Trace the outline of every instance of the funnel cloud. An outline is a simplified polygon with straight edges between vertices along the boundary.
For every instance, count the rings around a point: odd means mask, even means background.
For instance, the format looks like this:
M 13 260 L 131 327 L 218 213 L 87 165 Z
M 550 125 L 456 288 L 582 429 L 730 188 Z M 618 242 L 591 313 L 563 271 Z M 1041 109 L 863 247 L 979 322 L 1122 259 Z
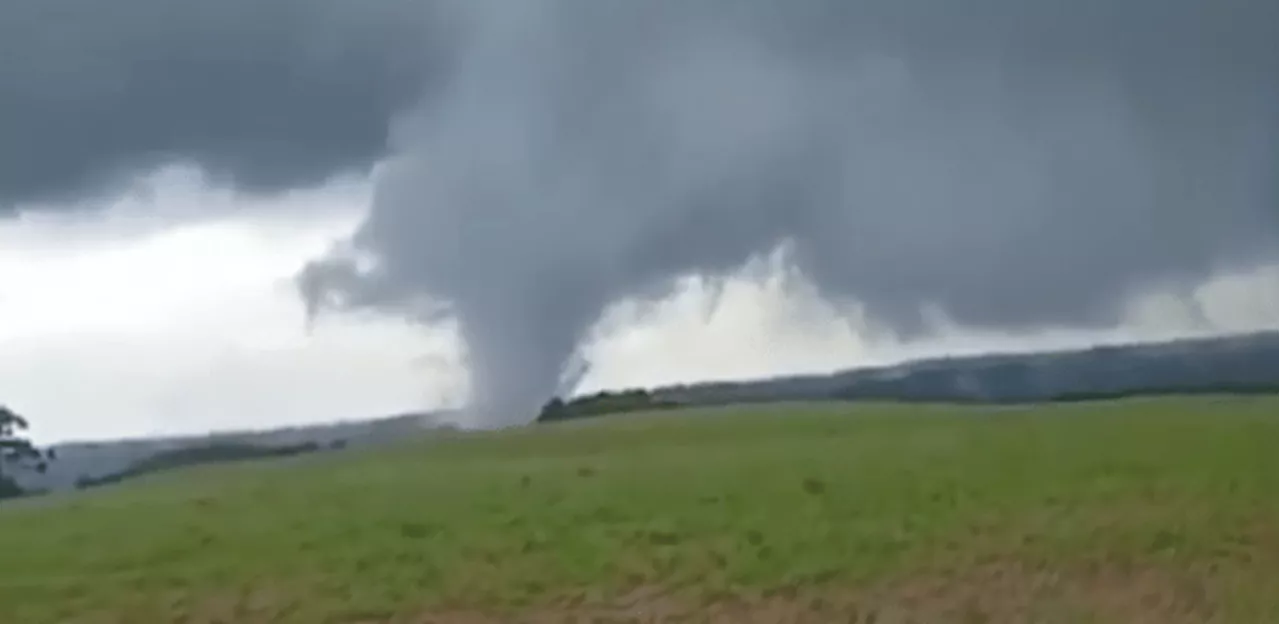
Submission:
M 446 89 L 395 125 L 391 154 L 380 170 L 371 214 L 342 251 L 310 267 L 303 281 L 311 298 L 421 317 L 455 316 L 467 348 L 476 418 L 491 424 L 525 421 L 549 394 L 566 389 L 579 345 L 611 302 L 656 294 L 682 274 L 726 275 L 749 259 L 784 245 L 793 264 L 828 298 L 857 300 L 871 319 L 906 337 L 924 331 L 927 308 L 974 327 L 1101 326 L 1118 322 L 1125 297 L 1152 283 L 1182 283 L 1276 257 L 1274 2 L 1023 1 L 641 2 L 548 0 L 522 3 L 471 3 L 472 37 L 463 44 Z
M 21 0 L 0 4 L 0 212 L 66 205 L 172 162 L 196 165 L 214 181 L 248 194 L 315 186 L 339 173 L 370 170 L 375 194 L 369 213 L 354 235 L 308 267 L 297 280 L 313 313 L 332 307 L 370 309 L 429 323 L 450 319 L 465 341 L 477 425 L 525 422 L 550 394 L 569 390 L 587 365 L 579 347 L 611 304 L 658 299 L 684 276 L 723 277 L 776 250 L 829 301 L 854 302 L 869 321 L 905 338 L 924 334 L 936 310 L 962 326 L 991 330 L 1113 326 L 1136 291 L 1193 285 L 1216 273 L 1273 264 L 1277 254 L 1275 1 L 1268 0 L 414 0 L 117 0 Z

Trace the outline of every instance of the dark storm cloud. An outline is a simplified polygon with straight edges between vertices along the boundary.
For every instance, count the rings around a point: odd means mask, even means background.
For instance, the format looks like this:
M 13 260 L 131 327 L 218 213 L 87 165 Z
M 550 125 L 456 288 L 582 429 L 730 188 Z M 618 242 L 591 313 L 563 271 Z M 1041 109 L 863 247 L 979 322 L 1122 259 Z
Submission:
M 588 330 L 612 301 L 651 292 L 684 273 L 722 274 L 778 244 L 790 245 L 793 262 L 829 297 L 858 299 L 874 319 L 907 336 L 922 330 L 924 308 L 936 306 L 961 323 L 988 328 L 1107 325 L 1118 321 L 1126 296 L 1153 283 L 1188 284 L 1220 269 L 1273 260 L 1276 249 L 1275 3 L 1268 0 L 904 0 L 547 1 L 471 3 L 480 30 L 465 44 L 449 88 L 431 108 L 397 130 L 395 155 L 380 173 L 373 211 L 345 251 L 311 267 L 302 280 L 313 302 L 333 300 L 430 318 L 440 310 L 421 308 L 425 295 L 451 303 L 467 343 L 480 418 L 499 423 L 523 420 L 557 384 Z M 370 257 L 359 268 L 350 255 Z
M 522 421 L 576 363 L 578 345 L 610 302 L 660 293 L 677 275 L 726 275 L 752 256 L 786 244 L 793 262 L 829 299 L 855 298 L 875 321 L 908 336 L 923 331 L 922 309 L 936 306 L 961 323 L 986 328 L 1110 325 L 1130 292 L 1156 284 L 1188 285 L 1218 270 L 1274 261 L 1277 246 L 1275 0 L 441 0 L 14 0 L 0 5 L 0 202 L 81 193 L 169 160 L 191 161 L 241 189 L 268 190 L 315 183 L 335 172 L 379 161 L 373 211 L 344 250 L 311 266 L 301 280 L 311 303 L 370 307 L 424 320 L 454 314 L 467 345 L 479 416 L 495 423 Z
M 19 201 L 61 200 L 104 190 L 104 186 L 173 160 L 201 165 L 211 176 L 249 190 L 268 191 L 315 183 L 342 169 L 367 167 L 383 152 L 389 116 L 413 103 L 443 62 L 449 27 L 436 21 L 424 2 L 411 0 L 10 0 L 0 3 L 0 212 Z

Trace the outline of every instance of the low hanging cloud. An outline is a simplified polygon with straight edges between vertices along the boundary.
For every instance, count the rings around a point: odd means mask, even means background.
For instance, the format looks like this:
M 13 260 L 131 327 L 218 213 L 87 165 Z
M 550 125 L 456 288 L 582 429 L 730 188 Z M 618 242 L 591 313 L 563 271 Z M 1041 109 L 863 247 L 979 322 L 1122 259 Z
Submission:
M 582 371 L 580 346 L 604 311 L 619 300 L 655 298 L 684 275 L 723 276 L 775 248 L 830 301 L 853 300 L 874 324 L 908 338 L 926 330 L 931 309 L 968 328 L 1018 330 L 1045 326 L 1100 327 L 1117 323 L 1131 294 L 1155 287 L 1190 288 L 1210 275 L 1274 263 L 1277 249 L 1274 1 L 1261 0 L 806 0 L 650 0 L 561 0 L 351 3 L 280 0 L 217 3 L 129 0 L 79 26 L 98 37 L 75 53 L 100 65 L 43 65 L 60 50 L 38 13 L 0 16 L 1 87 L 0 135 L 20 140 L 0 142 L 0 198 L 75 192 L 160 159 L 190 160 L 245 191 L 285 189 L 376 162 L 372 211 L 356 233 L 299 277 L 311 306 L 370 308 L 429 323 L 451 316 L 466 343 L 476 419 L 489 425 L 524 421 L 549 394 L 570 387 Z M 172 20 L 175 30 L 114 17 L 121 5 Z
M 861 0 L 836 2 L 540 2 L 473 4 L 476 34 L 463 48 L 448 90 L 395 128 L 393 153 L 379 172 L 372 214 L 343 250 L 311 267 L 304 280 L 312 296 L 418 316 L 455 315 L 467 344 L 478 418 L 498 423 L 525 420 L 544 397 L 574 380 L 579 345 L 610 303 L 659 291 L 684 274 L 719 275 L 779 245 L 826 297 L 857 299 L 871 319 L 906 337 L 925 329 L 925 309 L 940 309 L 957 322 L 974 327 L 1016 329 L 1043 325 L 1104 326 L 1119 321 L 1127 295 L 1156 281 L 1190 285 L 1210 274 L 1276 257 L 1274 67 L 1270 50 L 1272 5 L 1259 2 L 914 2 Z M 450 304 L 445 310 L 425 306 L 426 297 Z

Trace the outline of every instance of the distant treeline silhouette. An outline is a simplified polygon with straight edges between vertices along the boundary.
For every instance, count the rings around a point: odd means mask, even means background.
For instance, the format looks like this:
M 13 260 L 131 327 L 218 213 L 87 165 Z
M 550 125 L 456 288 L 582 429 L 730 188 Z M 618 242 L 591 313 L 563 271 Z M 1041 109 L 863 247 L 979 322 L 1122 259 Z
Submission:
M 1276 394 L 1280 389 L 1277 360 L 1280 356 L 1276 331 L 1217 338 L 1189 339 L 1162 343 L 1106 346 L 1072 351 L 1022 354 L 1000 354 L 923 360 L 895 366 L 852 370 L 828 374 L 783 377 L 753 381 L 694 384 L 654 390 L 652 396 L 686 405 L 820 400 L 975 403 L 1001 404 L 1092 400 L 1162 394 Z
M 665 410 L 685 406 L 709 406 L 745 403 L 830 400 L 999 404 L 1090 401 L 1154 395 L 1233 394 L 1280 394 L 1277 369 L 1280 350 L 1276 331 L 1215 338 L 1181 340 L 1163 343 L 1108 346 L 1073 351 L 946 358 L 912 362 L 896 366 L 737 382 L 709 382 L 645 390 L 606 391 L 567 400 L 554 398 L 545 404 L 535 421 L 545 423 L 630 412 Z M 77 488 L 95 487 L 165 470 L 206 464 L 299 455 L 346 446 L 344 438 L 329 442 L 309 442 L 294 444 L 247 443 L 240 441 L 210 441 L 157 452 L 116 473 L 76 479 Z M 33 448 L 16 434 L 26 423 L 11 412 L 0 412 L 9 427 L 0 427 L 0 451 L 0 498 L 41 493 L 21 490 L 12 475 L 23 466 L 13 459 L 32 459 L 24 469 L 40 471 L 54 453 L 32 453 Z
M 80 489 L 116 483 L 123 480 L 161 471 L 200 465 L 259 459 L 287 457 L 316 452 L 326 448 L 337 449 L 343 446 L 342 441 L 336 441 L 325 447 L 313 442 L 282 446 L 265 446 L 241 443 L 223 442 L 182 448 L 160 452 L 136 463 L 122 471 L 95 478 L 84 477 L 76 480 L 76 487 Z
M 631 389 L 617 392 L 604 391 L 576 398 L 566 402 L 557 397 L 546 403 L 535 421 L 542 423 L 629 412 L 669 409 L 679 407 L 679 403 L 654 397 L 649 391 L 642 389 Z

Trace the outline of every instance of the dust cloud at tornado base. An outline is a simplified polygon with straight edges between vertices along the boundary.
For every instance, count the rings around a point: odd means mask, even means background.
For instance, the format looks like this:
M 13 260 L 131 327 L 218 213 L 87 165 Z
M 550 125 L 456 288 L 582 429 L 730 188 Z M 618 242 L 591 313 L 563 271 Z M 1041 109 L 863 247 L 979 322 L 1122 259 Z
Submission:
M 472 378 L 471 419 L 487 426 L 528 421 L 548 395 L 569 388 L 582 371 L 580 346 L 604 311 L 620 299 L 659 299 L 682 275 L 728 276 L 749 260 L 784 246 L 790 264 L 828 300 L 855 300 L 872 323 L 905 338 L 926 331 L 926 310 L 940 310 L 957 323 L 983 329 L 1023 330 L 1041 326 L 1103 327 L 1117 323 L 1128 295 L 1156 284 L 1194 284 L 1213 274 L 1273 262 L 1276 253 L 1275 66 L 1272 60 L 1274 3 L 1169 1 L 1079 2 L 995 0 L 958 4 L 943 1 L 653 2 L 531 0 L 523 3 L 459 2 L 459 47 L 435 91 L 391 124 L 391 154 L 377 166 L 372 211 L 353 237 L 307 268 L 299 280 L 311 307 L 370 308 L 430 323 L 451 317 L 462 335 Z

